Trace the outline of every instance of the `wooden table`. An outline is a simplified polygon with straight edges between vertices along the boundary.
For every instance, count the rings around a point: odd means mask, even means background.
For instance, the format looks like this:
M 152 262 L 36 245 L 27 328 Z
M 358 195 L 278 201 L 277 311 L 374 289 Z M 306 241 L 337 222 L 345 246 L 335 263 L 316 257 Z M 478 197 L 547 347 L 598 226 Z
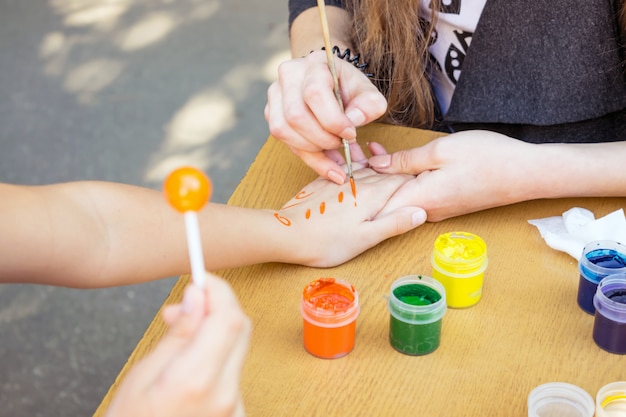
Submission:
M 578 281 L 577 261 L 565 254 L 550 249 L 527 220 L 557 215 L 574 206 L 588 207 L 599 217 L 626 205 L 626 198 L 582 198 L 534 201 L 480 212 L 432 224 L 426 224 L 407 234 L 388 240 L 341 266 L 324 270 L 283 264 L 266 264 L 217 272 L 232 284 L 254 326 L 250 352 L 243 372 L 242 391 L 248 416 L 527 416 L 527 395 L 537 385 L 554 380 L 579 385 L 594 397 L 599 388 L 612 381 L 626 380 L 626 356 L 610 354 L 598 348 L 592 340 L 593 317 L 583 312 L 576 304 Z M 439 234 L 452 231 L 468 231 L 480 236 L 487 242 L 489 259 L 482 300 L 469 309 L 448 310 L 443 320 L 441 346 L 427 356 L 406 356 L 394 350 L 388 342 L 389 315 L 385 299 L 393 280 L 408 274 L 431 274 L 430 257 L 432 245 Z M 341 277 L 352 283 L 359 292 L 362 311 L 358 319 L 355 349 L 344 358 L 333 360 L 319 359 L 308 354 L 302 346 L 302 321 L 299 310 L 301 291 L 308 282 L 323 276 Z M 280 143 L 270 137 L 229 201 L 230 205 L 279 208 L 316 175 Z M 359 142 L 380 141 L 391 151 L 421 145 L 437 136 L 431 132 L 376 124 L 359 130 Z M 166 329 L 158 314 L 96 412 L 96 416 L 102 415 L 128 369 L 157 343 Z M 178 302 L 189 277 L 182 276 L 164 304 Z M 282 294 L 286 308 L 277 308 L 272 294 Z

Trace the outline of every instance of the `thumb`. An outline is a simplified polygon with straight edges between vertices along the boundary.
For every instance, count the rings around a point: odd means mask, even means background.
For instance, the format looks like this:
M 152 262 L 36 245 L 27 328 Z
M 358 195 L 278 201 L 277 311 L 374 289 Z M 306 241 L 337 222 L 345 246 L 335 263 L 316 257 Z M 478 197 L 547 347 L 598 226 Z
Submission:
M 169 324 L 169 329 L 166 334 L 156 347 L 153 352 L 155 356 L 165 359 L 172 356 L 192 339 L 198 330 L 205 316 L 205 297 L 203 291 L 195 285 L 188 285 L 185 289 L 182 304 L 180 304 L 178 312 L 165 321 Z
M 425 210 L 419 207 L 402 207 L 374 219 L 370 223 L 373 230 L 369 235 L 378 237 L 377 241 L 405 233 L 425 223 L 427 218 L 427 214 Z

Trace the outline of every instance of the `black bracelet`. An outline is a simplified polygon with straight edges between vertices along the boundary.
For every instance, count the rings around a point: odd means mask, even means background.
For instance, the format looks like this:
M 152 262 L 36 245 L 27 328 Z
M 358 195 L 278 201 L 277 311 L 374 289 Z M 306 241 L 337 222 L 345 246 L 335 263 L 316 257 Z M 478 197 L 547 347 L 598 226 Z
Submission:
M 366 77 L 370 78 L 373 77 L 373 74 L 366 71 L 368 64 L 366 63 L 359 63 L 360 54 L 356 54 L 352 57 L 350 49 L 345 49 L 342 53 L 337 45 L 332 48 L 332 53 L 339 57 L 339 58 L 348 62 L 352 64 L 363 73 Z M 320 49 L 325 50 L 325 46 Z

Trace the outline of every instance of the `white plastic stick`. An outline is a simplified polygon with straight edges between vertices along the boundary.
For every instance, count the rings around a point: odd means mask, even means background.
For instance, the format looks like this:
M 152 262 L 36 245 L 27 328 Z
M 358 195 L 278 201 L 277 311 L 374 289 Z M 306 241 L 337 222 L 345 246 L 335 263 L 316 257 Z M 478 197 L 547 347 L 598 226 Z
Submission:
M 188 247 L 190 259 L 192 278 L 193 282 L 200 288 L 204 288 L 205 270 L 201 241 L 197 213 L 193 211 L 187 211 L 184 214 Z

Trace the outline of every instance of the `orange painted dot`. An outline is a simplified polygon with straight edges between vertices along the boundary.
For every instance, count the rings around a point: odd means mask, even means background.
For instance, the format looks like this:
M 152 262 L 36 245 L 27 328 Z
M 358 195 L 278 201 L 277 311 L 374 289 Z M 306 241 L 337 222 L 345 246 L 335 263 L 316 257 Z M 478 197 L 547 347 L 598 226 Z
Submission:
M 343 202 L 344 196 L 343 192 L 339 192 L 338 197 L 338 202 L 341 203 Z
M 306 219 L 309 219 L 311 215 L 311 210 L 309 209 L 307 209 L 305 215 Z
M 320 214 L 324 214 L 325 210 L 325 202 L 321 202 L 319 209 Z
M 208 176 L 201 171 L 195 168 L 186 166 L 176 169 L 170 173 L 164 182 L 164 191 L 165 197 L 169 204 L 177 210 L 183 213 L 189 211 L 199 211 L 206 203 L 210 199 L 212 191 L 212 185 Z

